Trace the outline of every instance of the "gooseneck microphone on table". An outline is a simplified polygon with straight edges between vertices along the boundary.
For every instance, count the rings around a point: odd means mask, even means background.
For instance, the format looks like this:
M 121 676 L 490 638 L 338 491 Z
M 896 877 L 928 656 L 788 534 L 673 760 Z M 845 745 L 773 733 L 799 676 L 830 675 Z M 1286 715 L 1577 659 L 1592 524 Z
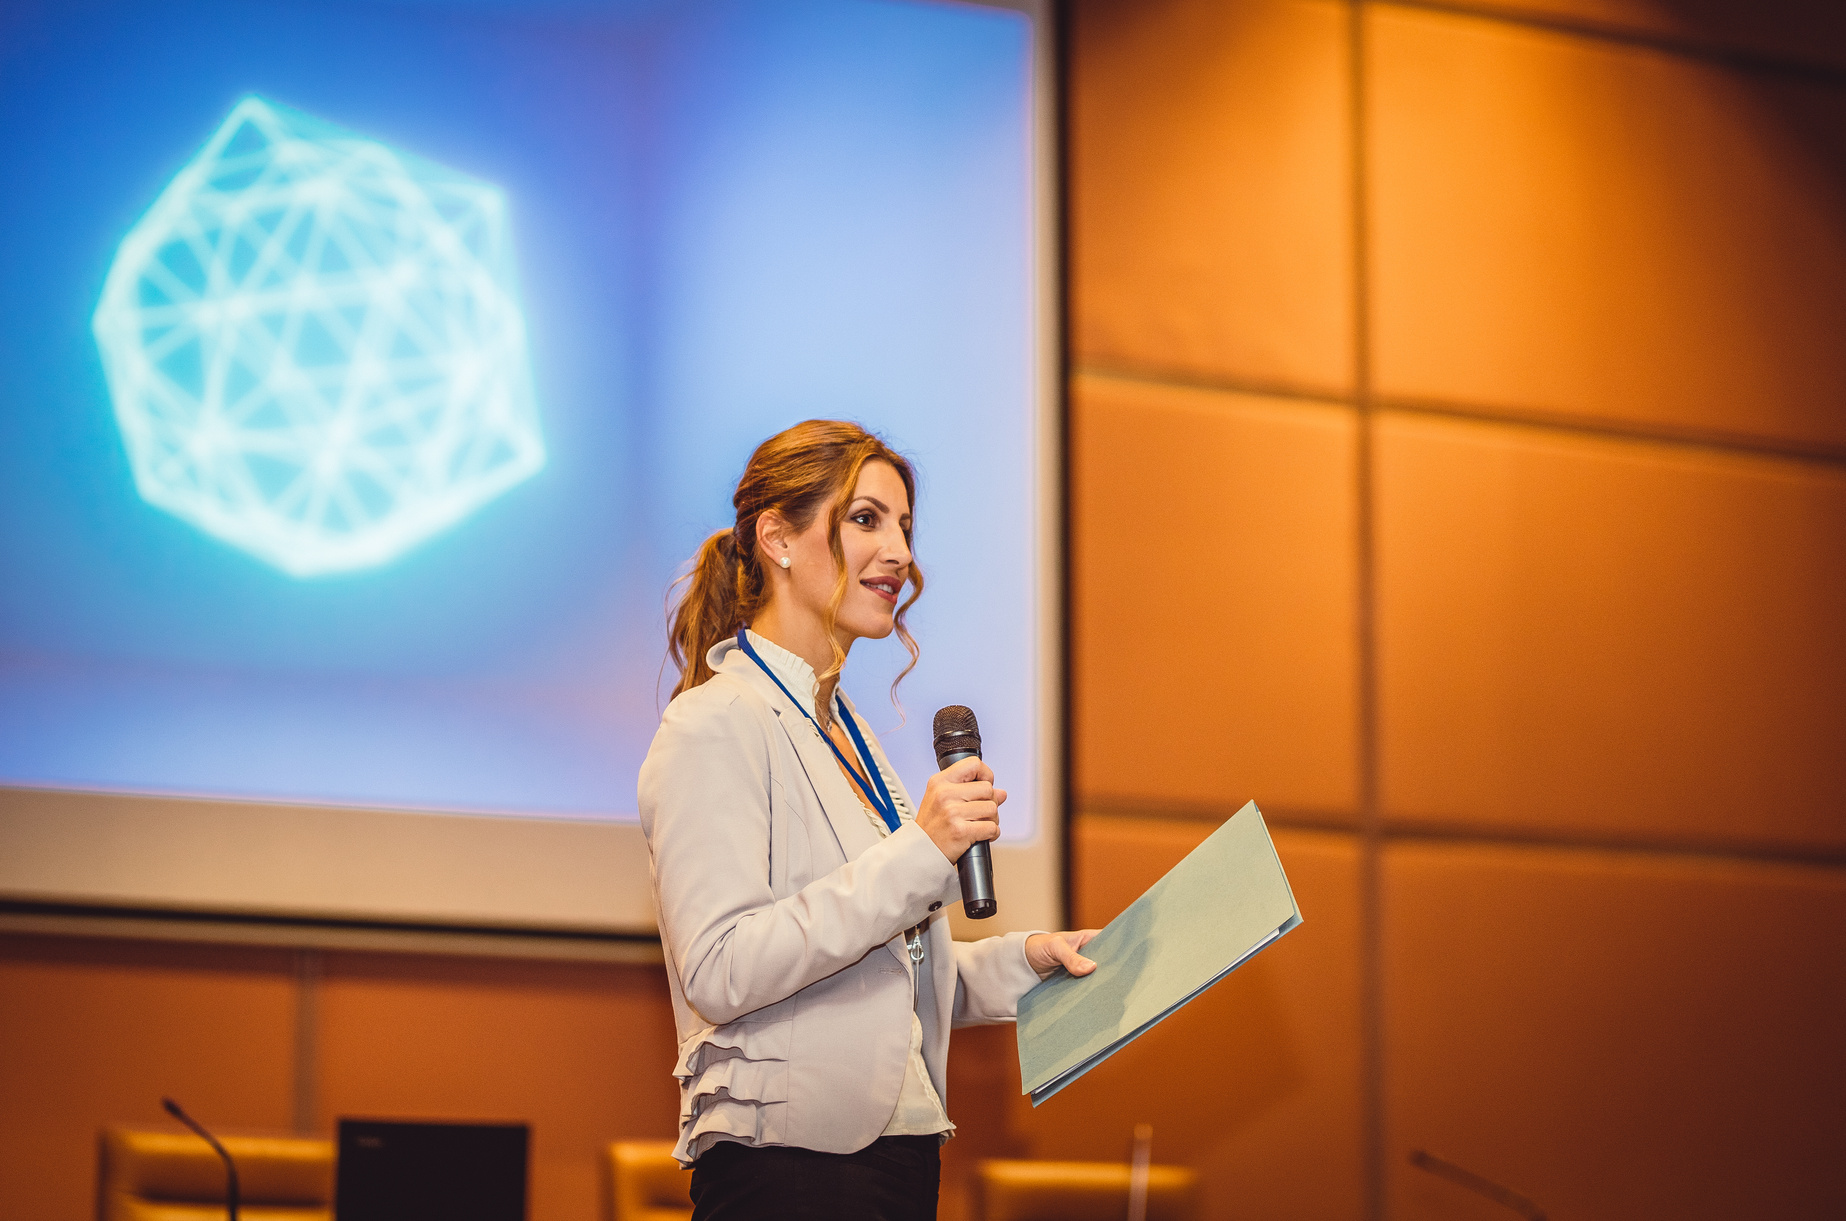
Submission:
M 193 1119 L 172 1099 L 163 1097 L 161 1101 L 166 1111 L 207 1142 L 225 1164 L 227 1176 L 227 1199 L 228 1221 L 238 1221 L 239 1207 L 239 1181 L 234 1161 L 220 1142 L 200 1124 Z
M 968 707 L 953 705 L 942 708 L 936 715 L 933 724 L 935 753 L 940 771 L 967 757 L 981 757 L 981 740 L 975 715 Z M 957 863 L 965 915 L 971 919 L 987 919 L 997 912 L 989 842 L 981 841 L 969 846 Z

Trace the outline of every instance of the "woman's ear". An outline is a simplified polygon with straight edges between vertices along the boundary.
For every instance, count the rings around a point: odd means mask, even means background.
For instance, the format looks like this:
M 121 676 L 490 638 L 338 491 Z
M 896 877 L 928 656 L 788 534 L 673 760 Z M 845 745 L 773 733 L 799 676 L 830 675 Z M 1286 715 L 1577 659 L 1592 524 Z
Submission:
M 775 556 L 782 553 L 781 549 L 788 540 L 790 533 L 787 523 L 773 510 L 767 510 L 758 515 L 756 526 L 757 544 L 762 555 L 768 559 L 770 568 L 775 566 Z

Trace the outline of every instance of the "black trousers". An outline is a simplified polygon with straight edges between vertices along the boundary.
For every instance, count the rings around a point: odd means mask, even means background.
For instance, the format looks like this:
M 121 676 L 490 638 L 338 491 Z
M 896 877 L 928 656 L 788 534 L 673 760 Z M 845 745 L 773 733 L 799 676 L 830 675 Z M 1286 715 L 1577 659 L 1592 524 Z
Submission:
M 752 1147 L 729 1141 L 719 1141 L 695 1161 L 692 1176 L 693 1221 L 936 1221 L 940 1168 L 938 1136 L 885 1136 L 853 1154 L 836 1154 L 791 1147 Z

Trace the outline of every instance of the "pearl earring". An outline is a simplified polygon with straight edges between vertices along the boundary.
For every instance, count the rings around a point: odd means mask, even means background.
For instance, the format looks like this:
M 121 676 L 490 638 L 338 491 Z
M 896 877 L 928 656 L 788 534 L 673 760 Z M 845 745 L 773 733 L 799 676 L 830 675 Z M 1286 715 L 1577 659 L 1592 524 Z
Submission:
M 779 558 L 779 563 L 782 568 L 786 569 L 791 566 L 791 558 L 785 555 Z

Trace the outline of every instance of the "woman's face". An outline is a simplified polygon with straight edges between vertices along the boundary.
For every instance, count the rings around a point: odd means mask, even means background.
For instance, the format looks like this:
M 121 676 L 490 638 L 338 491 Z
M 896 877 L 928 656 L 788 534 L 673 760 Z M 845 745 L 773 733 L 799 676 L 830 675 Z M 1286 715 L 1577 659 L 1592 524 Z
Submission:
M 911 555 L 907 539 L 912 511 L 902 479 L 889 463 L 875 459 L 863 465 L 839 533 L 848 580 L 846 592 L 836 616 L 836 634 L 843 646 L 858 638 L 882 639 L 893 632 L 895 612 L 910 574 Z M 779 567 L 780 556 L 788 555 L 787 582 L 778 593 L 822 623 L 835 588 L 835 570 L 828 539 L 829 517 L 823 511 L 802 533 L 786 533 L 769 545 L 771 564 Z

